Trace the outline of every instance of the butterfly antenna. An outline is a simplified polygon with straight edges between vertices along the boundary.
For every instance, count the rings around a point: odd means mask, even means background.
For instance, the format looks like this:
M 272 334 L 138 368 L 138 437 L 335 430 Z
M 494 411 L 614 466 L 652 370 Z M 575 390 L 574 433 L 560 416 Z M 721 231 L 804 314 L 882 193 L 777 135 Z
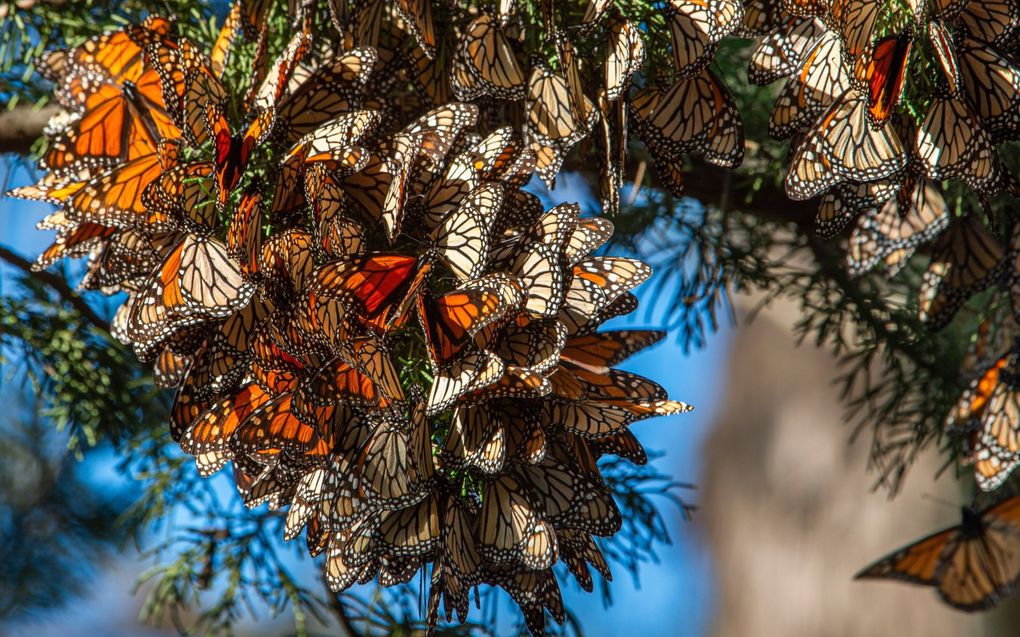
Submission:
M 934 495 L 930 493 L 924 492 L 921 497 L 928 500 L 944 505 L 948 506 L 954 509 L 960 509 L 960 504 L 956 503 Z

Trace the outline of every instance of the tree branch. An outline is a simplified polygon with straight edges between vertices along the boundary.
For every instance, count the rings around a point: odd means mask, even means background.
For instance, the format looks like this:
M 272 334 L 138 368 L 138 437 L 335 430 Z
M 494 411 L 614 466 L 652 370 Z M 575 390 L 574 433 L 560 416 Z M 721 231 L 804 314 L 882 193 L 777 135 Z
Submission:
M 814 221 L 818 208 L 818 200 L 796 201 L 790 199 L 783 188 L 766 183 L 756 189 L 753 184 L 754 176 L 750 169 L 744 168 L 734 170 L 726 169 L 701 161 L 695 160 L 691 168 L 684 172 L 685 194 L 708 205 L 719 205 L 791 222 L 804 226 L 813 234 Z
M 756 176 L 769 174 L 746 165 L 736 169 L 725 169 L 696 158 L 691 158 L 691 164 L 684 172 L 684 195 L 697 200 L 706 205 L 737 209 L 749 213 L 778 220 L 794 222 L 806 232 L 814 233 L 814 222 L 818 207 L 818 198 L 805 201 L 795 201 L 790 199 L 782 187 L 778 187 L 768 180 L 756 187 L 754 183 Z M 591 184 L 599 183 L 599 174 L 591 163 L 585 164 L 575 161 L 569 161 L 564 165 L 563 172 L 578 172 Z M 642 178 L 644 187 L 662 188 L 653 168 L 649 173 L 636 168 L 641 162 L 632 159 L 628 164 L 628 171 L 634 179 Z
M 40 108 L 25 104 L 0 113 L 0 153 L 10 153 L 27 154 L 33 144 L 42 134 L 44 128 L 50 118 L 62 110 L 59 106 L 52 104 Z
M 54 291 L 64 303 L 68 304 L 80 313 L 86 321 L 96 328 L 105 332 L 109 332 L 110 327 L 109 323 L 97 314 L 80 295 L 71 288 L 64 278 L 46 271 L 33 271 L 31 262 L 4 246 L 0 244 L 0 258 L 25 273 L 31 278 L 45 285 Z

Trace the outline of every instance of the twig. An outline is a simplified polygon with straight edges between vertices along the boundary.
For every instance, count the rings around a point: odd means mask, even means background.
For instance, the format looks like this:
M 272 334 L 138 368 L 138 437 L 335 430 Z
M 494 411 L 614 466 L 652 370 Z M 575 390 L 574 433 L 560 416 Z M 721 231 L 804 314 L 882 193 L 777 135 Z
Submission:
M 97 314 L 80 295 L 73 290 L 63 277 L 44 271 L 33 271 L 32 263 L 5 246 L 0 245 L 0 259 L 26 273 L 29 277 L 42 283 L 55 291 L 61 300 L 74 308 L 94 327 L 105 332 L 109 331 L 110 327 L 109 323 Z

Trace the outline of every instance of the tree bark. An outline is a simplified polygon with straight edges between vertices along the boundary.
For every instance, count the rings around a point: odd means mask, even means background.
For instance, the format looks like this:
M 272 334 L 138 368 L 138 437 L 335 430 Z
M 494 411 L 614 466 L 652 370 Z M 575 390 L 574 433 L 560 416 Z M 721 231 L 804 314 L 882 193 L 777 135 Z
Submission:
M 79 294 L 74 291 L 63 277 L 50 272 L 33 270 L 31 262 L 5 246 L 0 245 L 0 260 L 4 261 L 23 272 L 28 276 L 44 284 L 54 291 L 63 302 L 78 311 L 89 324 L 103 332 L 110 332 L 110 323 L 98 315 Z
M 42 136 L 43 129 L 51 117 L 62 111 L 59 106 L 52 104 L 38 108 L 32 105 L 24 104 L 0 113 L 0 153 L 10 153 L 27 154 L 35 141 Z

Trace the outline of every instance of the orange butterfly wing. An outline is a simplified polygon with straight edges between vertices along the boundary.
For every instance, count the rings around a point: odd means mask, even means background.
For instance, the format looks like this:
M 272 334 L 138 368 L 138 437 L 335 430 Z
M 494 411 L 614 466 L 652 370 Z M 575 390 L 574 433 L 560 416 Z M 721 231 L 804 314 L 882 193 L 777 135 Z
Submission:
M 870 60 L 864 61 L 863 75 L 868 86 L 869 104 L 869 113 L 873 122 L 880 123 L 888 120 L 899 99 L 903 89 L 906 76 L 907 64 L 912 47 L 912 37 L 908 34 L 887 37 L 876 43 L 871 53 Z

